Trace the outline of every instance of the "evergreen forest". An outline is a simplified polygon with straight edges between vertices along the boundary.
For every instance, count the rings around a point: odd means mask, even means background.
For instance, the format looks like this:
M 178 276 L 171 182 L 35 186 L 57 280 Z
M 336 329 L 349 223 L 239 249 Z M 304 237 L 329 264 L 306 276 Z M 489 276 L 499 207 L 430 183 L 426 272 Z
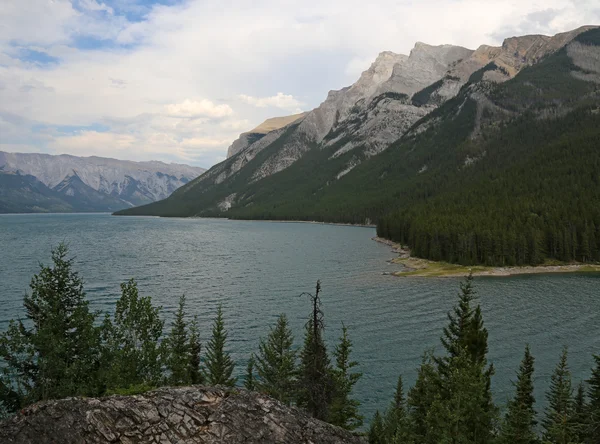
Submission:
M 503 83 L 485 81 L 485 71 L 501 69 L 492 63 L 474 74 L 457 95 L 417 122 L 410 131 L 380 154 L 369 158 L 351 151 L 333 156 L 349 140 L 343 139 L 329 146 L 311 145 L 308 152 L 286 169 L 259 180 L 251 179 L 266 159 L 278 150 L 295 129 L 293 125 L 278 140 L 259 153 L 227 181 L 215 183 L 202 176 L 178 190 L 169 199 L 146 206 L 126 210 L 118 214 L 224 217 L 246 219 L 299 220 L 377 225 L 378 235 L 409 247 L 413 256 L 466 265 L 478 264 L 500 266 L 536 265 L 551 262 L 600 262 L 600 86 L 586 70 L 575 65 L 564 47 Z M 593 29 L 577 36 L 576 43 L 589 47 L 600 46 L 600 29 Z M 418 106 L 428 101 L 429 87 L 412 97 Z M 233 194 L 237 200 L 231 208 L 224 210 L 217 204 Z M 341 178 L 333 179 L 348 163 L 359 164 Z M 390 97 L 396 101 L 407 97 Z

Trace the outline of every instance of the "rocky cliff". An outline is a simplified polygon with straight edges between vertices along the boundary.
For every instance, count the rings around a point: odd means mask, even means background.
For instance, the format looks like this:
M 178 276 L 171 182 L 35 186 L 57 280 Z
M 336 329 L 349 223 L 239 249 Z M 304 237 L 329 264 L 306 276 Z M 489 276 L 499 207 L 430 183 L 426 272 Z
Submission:
M 276 117 L 268 119 L 253 129 L 240 135 L 229 147 L 227 153 L 227 158 L 232 156 L 243 150 L 253 143 L 259 140 L 269 132 L 277 130 L 303 118 L 307 113 L 301 113 L 293 115 L 280 117 Z
M 113 396 L 99 399 L 77 398 L 41 403 L 26 408 L 15 417 L 0 423 L 0 442 L 8 444 L 98 444 L 102 443 L 145 444 L 157 443 L 164 444 L 270 443 L 355 444 L 367 442 L 361 438 L 346 431 L 314 419 L 297 409 L 288 407 L 265 396 L 239 389 L 195 387 L 165 388 L 135 396 Z
M 459 94 L 465 85 L 477 83 L 503 84 L 530 66 L 535 66 L 592 27 L 581 28 L 554 36 L 533 35 L 507 38 L 501 47 L 482 45 L 475 50 L 449 45 L 433 46 L 418 42 L 408 56 L 387 51 L 380 54 L 367 71 L 350 87 L 330 92 L 324 102 L 301 119 L 265 135 L 179 190 L 166 202 L 128 211 L 123 214 L 194 215 L 226 215 L 231 208 L 247 208 L 259 201 L 275 199 L 286 189 L 307 187 L 306 191 L 314 194 L 335 183 L 365 161 L 379 154 L 404 137 L 424 131 L 437 121 L 434 112 Z M 508 107 L 493 107 L 483 92 L 473 91 L 472 99 L 478 103 L 475 136 L 479 133 L 483 111 L 502 116 Z M 296 168 L 286 183 L 282 183 L 272 176 L 291 167 Z M 596 76 L 594 69 L 582 69 L 574 76 Z M 578 45 L 571 45 L 569 50 L 573 58 L 579 57 Z M 586 62 L 595 66 L 595 59 Z

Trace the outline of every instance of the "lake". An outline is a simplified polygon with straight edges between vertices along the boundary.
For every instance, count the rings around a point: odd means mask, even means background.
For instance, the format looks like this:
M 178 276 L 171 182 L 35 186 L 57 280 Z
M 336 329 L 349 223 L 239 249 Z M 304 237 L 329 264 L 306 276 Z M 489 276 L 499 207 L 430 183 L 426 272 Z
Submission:
M 242 376 L 250 353 L 256 351 L 259 338 L 266 335 L 280 313 L 287 313 L 294 331 L 296 347 L 302 343 L 302 330 L 310 311 L 310 302 L 301 292 L 313 292 L 317 278 L 322 282 L 327 341 L 331 345 L 337 341 L 343 322 L 349 329 L 354 345 L 354 355 L 364 375 L 355 389 L 367 420 L 390 402 L 398 374 L 404 375 L 406 389 L 413 383 L 424 349 L 432 348 L 440 352 L 439 336 L 459 289 L 459 280 L 452 278 L 400 278 L 382 274 L 400 268 L 387 262 L 395 256 L 388 247 L 372 241 L 375 231 L 371 228 L 300 223 L 255 222 L 202 219 L 121 218 L 103 214 L 45 215 L 0 215 L 0 331 L 5 330 L 9 320 L 23 315 L 22 298 L 40 262 L 49 263 L 51 248 L 63 240 L 68 243 L 78 269 L 85 280 L 87 293 L 94 309 L 112 311 L 120 292 L 119 284 L 133 277 L 138 281 L 141 294 L 152 296 L 154 302 L 163 306 L 166 319 L 171 320 L 181 293 L 187 296 L 189 314 L 199 314 L 204 341 L 208 338 L 212 319 L 219 304 L 223 305 L 230 340 L 229 348 L 237 364 L 236 373 Z M 569 346 L 571 368 L 575 383 L 590 376 L 592 353 L 600 353 L 600 276 L 596 274 L 555 274 L 476 279 L 476 285 L 489 335 L 489 358 L 497 368 L 492 384 L 497 401 L 502 404 L 511 393 L 511 386 L 526 343 L 530 344 L 536 360 L 536 394 L 539 412 L 550 377 L 563 345 Z

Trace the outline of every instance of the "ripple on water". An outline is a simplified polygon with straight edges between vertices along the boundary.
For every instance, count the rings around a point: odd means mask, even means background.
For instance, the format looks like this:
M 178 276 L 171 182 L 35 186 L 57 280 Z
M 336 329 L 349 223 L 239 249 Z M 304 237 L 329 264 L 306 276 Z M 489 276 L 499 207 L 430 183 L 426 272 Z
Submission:
M 371 241 L 374 229 L 342 226 L 191 219 L 117 218 L 106 215 L 0 215 L 0 245 L 4 246 L 0 260 L 0 330 L 4 330 L 9 319 L 23 316 L 22 299 L 39 261 L 48 262 L 50 247 L 64 240 L 70 244 L 94 309 L 112 311 L 120 292 L 119 284 L 132 277 L 137 278 L 141 294 L 150 295 L 157 304 L 163 305 L 168 328 L 181 294 L 186 294 L 190 315 L 198 314 L 203 339 L 208 338 L 212 319 L 219 304 L 223 305 L 233 359 L 237 360 L 237 375 L 243 375 L 248 354 L 256 350 L 259 338 L 266 335 L 280 313 L 287 313 L 299 347 L 309 308 L 308 298 L 298 296 L 303 292 L 312 292 L 317 278 L 323 283 L 323 306 L 326 316 L 326 336 L 331 347 L 339 335 L 342 322 L 349 327 L 355 354 L 363 374 L 356 391 L 366 418 L 388 405 L 398 374 L 403 373 L 407 386 L 413 383 L 424 350 L 434 347 L 439 351 L 439 336 L 458 293 L 458 279 L 403 279 L 381 274 L 397 267 L 385 262 L 394 256 L 387 247 Z M 536 360 L 536 397 L 540 402 L 563 344 L 570 346 L 570 364 L 575 380 L 588 377 L 592 363 L 591 354 L 600 352 L 600 304 L 598 275 L 538 275 L 507 278 L 478 278 L 476 282 L 489 335 L 490 360 L 495 363 L 494 392 L 500 402 L 507 397 L 526 343 L 530 344 Z

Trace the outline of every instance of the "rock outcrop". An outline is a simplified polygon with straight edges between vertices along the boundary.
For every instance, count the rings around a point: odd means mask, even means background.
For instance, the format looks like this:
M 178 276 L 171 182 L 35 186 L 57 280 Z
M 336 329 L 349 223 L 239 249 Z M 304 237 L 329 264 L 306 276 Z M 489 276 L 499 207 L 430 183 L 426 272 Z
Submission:
M 241 134 L 229 147 L 227 153 L 227 158 L 231 157 L 249 146 L 263 137 L 269 132 L 277 130 L 286 126 L 303 118 L 308 113 L 301 113 L 293 115 L 280 117 L 276 117 L 268 119 L 255 128 L 247 132 Z
M 134 396 L 113 396 L 99 399 L 89 398 L 73 398 L 36 404 L 25 409 L 16 416 L 0 424 L 0 442 L 8 444 L 93 444 L 108 443 L 137 444 L 248 443 L 311 443 L 318 444 L 365 443 L 363 439 L 344 430 L 311 418 L 297 409 L 288 407 L 268 397 L 239 389 L 195 387 L 165 388 Z

